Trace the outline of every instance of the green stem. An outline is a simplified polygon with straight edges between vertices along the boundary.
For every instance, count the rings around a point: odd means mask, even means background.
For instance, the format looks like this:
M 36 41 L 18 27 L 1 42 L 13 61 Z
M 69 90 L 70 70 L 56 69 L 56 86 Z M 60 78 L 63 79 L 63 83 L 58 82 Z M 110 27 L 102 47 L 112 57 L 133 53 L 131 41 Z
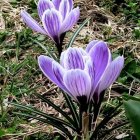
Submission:
M 56 37 L 55 39 L 56 45 L 58 52 L 60 58 L 62 51 L 63 48 L 62 48 L 65 35 L 66 35 L 66 31 L 65 33 L 61 34 L 60 38 Z
M 96 126 L 97 117 L 98 117 L 101 105 L 102 102 L 104 97 L 105 91 L 104 91 L 100 94 L 99 101 L 96 103 L 95 101 L 94 106 L 94 114 L 93 123 L 92 121 L 93 125 L 92 130 L 93 128 L 93 131 Z
M 89 114 L 89 130 L 91 130 L 93 117 L 93 101 L 91 100 L 89 104 L 88 110 Z
M 79 131 L 79 122 L 78 118 L 79 118 L 76 108 L 70 97 L 65 93 L 62 91 L 63 95 L 65 98 L 67 104 L 69 108 L 72 115 L 72 117 L 75 123 L 75 127 L 77 130 L 78 133 Z

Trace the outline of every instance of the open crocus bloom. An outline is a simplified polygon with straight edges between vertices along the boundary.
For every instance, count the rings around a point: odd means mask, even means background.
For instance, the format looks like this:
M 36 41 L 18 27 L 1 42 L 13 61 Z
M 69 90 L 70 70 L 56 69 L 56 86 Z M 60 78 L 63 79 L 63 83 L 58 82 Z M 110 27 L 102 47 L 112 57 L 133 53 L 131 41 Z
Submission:
M 60 39 L 62 34 L 71 29 L 75 23 L 76 23 L 79 18 L 80 12 L 78 7 L 73 9 L 73 1 L 71 0 L 39 0 L 37 7 L 38 7 L 38 13 L 43 25 L 43 27 L 38 24 L 26 11 L 21 11 L 21 15 L 25 23 L 33 30 L 43 34 L 47 35 L 54 40 L 57 44 L 60 43 Z
M 88 103 L 92 98 L 95 102 L 99 102 L 95 100 L 97 100 L 101 93 L 103 91 L 107 88 L 116 80 L 120 73 L 122 69 L 124 64 L 124 60 L 123 56 L 119 56 L 114 60 L 112 62 L 111 54 L 109 49 L 106 43 L 102 41 L 94 40 L 95 41 L 91 41 L 87 46 L 85 51 L 81 48 L 69 48 L 61 54 L 60 60 L 60 64 L 54 60 L 46 56 L 41 55 L 38 59 L 39 66 L 42 71 L 46 77 L 47 77 L 53 82 L 66 92 L 73 98 L 81 104 Z

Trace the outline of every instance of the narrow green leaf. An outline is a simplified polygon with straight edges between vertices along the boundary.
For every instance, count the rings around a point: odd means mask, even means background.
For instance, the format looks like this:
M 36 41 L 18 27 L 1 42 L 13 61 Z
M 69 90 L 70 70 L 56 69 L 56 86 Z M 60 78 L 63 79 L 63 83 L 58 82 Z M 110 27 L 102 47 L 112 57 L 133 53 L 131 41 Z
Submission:
M 140 97 L 128 95 L 129 94 L 125 94 L 121 96 L 124 98 L 122 99 L 126 100 L 130 100 L 131 98 L 131 100 L 140 101 Z
M 49 105 L 53 107 L 53 108 L 64 116 L 74 127 L 74 121 L 61 109 L 49 100 L 45 97 L 39 94 L 35 93 L 35 97 L 36 96 L 41 99 L 41 100 L 45 102 Z
M 124 106 L 126 114 L 126 115 L 129 119 L 131 123 L 135 134 L 137 138 L 137 140 L 140 140 L 140 101 L 128 100 L 129 101 L 124 101 Z
M 25 93 L 28 94 L 33 91 L 34 91 L 40 87 L 42 86 L 40 85 L 38 85 L 32 88 L 28 88 L 30 89 L 22 92 L 20 93 L 23 94 Z
M 14 70 L 14 74 L 12 75 L 13 77 L 17 74 L 18 74 L 22 67 L 26 65 L 28 61 L 26 60 L 23 61 L 17 65 L 15 65 Z
M 128 124 L 130 123 L 127 121 L 125 122 L 124 122 L 120 124 L 116 125 L 110 129 L 104 130 L 104 131 L 100 137 L 99 138 L 99 139 L 103 138 L 114 130 L 115 130 Z
M 74 33 L 71 39 L 70 40 L 68 45 L 67 48 L 70 47 L 72 47 L 73 43 L 75 40 L 75 39 L 79 33 L 85 25 L 90 19 L 91 18 L 87 18 L 81 25 Z
M 76 126 L 78 130 L 80 126 L 78 118 L 79 118 L 78 114 L 76 110 L 76 108 L 70 97 L 65 93 L 63 91 L 63 95 L 70 110 L 72 114 L 73 119 L 75 122 L 75 128 Z
M 135 80 L 135 81 L 140 83 L 140 80 L 139 79 L 135 77 L 131 74 L 127 72 L 126 72 L 128 75 L 129 76 Z
M 71 124 L 65 121 L 55 117 L 47 114 L 36 109 L 32 107 L 28 106 L 21 105 L 16 103 L 10 103 L 13 105 L 22 110 L 24 110 L 31 111 L 31 112 L 44 117 L 45 118 L 50 119 L 48 120 L 52 121 L 50 120 L 55 121 L 58 123 L 61 123 L 69 127 L 75 131 L 77 130 L 72 126 L 71 125 Z
M 33 42 L 40 46 L 49 56 L 50 57 L 54 59 L 58 59 L 49 51 L 50 50 L 46 48 L 48 47 L 46 47 L 42 44 L 36 40 L 35 40 L 31 38 L 30 38 Z
M 22 113 L 16 112 L 14 112 L 14 114 L 19 115 L 26 117 L 33 118 L 41 122 L 49 124 L 55 127 L 60 130 L 64 133 L 71 139 L 72 139 L 72 136 L 68 130 L 60 123 L 58 123 L 54 121 L 55 122 L 51 121 L 50 121 L 46 119 L 40 118 L 42 117 L 37 117 L 34 115 Z
M 99 131 L 100 129 L 101 131 L 101 127 L 102 128 L 114 117 L 118 115 L 121 111 L 122 110 L 117 110 L 122 106 L 122 102 L 120 102 L 116 107 L 111 110 L 110 111 L 105 117 L 98 125 L 95 129 L 93 133 L 92 132 L 90 140 L 94 140 L 92 139 L 97 136 Z

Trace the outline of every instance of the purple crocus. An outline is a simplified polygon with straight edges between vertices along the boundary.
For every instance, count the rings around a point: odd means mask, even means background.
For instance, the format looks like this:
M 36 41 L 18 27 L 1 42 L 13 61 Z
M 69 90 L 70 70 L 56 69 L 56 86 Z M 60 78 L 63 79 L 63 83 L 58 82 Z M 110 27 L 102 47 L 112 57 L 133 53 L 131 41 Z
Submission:
M 69 48 L 61 54 L 60 60 L 60 64 L 51 58 L 48 57 L 43 55 L 39 56 L 38 60 L 39 66 L 41 70 L 44 74 L 48 78 L 62 89 L 67 92 L 67 94 L 73 98 L 78 102 L 81 104 L 88 104 L 88 102 L 92 99 L 97 103 L 99 99 L 100 94 L 106 89 L 116 80 L 120 73 L 123 67 L 124 63 L 124 58 L 123 56 L 119 56 L 113 60 L 112 59 L 110 51 L 106 43 L 102 41 L 94 40 L 87 45 L 87 46 L 85 50 L 81 48 Z
M 58 50 L 59 51 L 62 51 L 62 43 L 64 38 L 65 32 L 66 32 L 72 28 L 74 24 L 78 21 L 80 13 L 79 8 L 79 7 L 73 9 L 73 1 L 71 0 L 39 0 L 37 7 L 38 11 L 38 14 L 42 22 L 43 27 L 39 25 L 39 23 L 32 18 L 26 11 L 21 11 L 21 15 L 25 23 L 33 30 L 45 35 L 47 35 L 56 43 Z

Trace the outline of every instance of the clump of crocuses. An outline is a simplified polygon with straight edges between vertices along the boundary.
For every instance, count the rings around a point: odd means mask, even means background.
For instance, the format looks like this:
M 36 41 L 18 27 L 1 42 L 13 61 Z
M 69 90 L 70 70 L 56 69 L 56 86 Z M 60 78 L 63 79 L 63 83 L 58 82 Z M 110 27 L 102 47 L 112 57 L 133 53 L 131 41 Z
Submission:
M 38 60 L 39 66 L 44 75 L 63 90 L 71 97 L 77 102 L 79 103 L 79 128 L 80 132 L 77 133 L 81 133 L 81 131 L 85 138 L 89 132 L 89 131 L 93 131 L 100 108 L 101 103 L 104 95 L 104 91 L 116 80 L 120 73 L 123 67 L 124 63 L 124 58 L 123 56 L 119 56 L 113 60 L 112 61 L 111 53 L 106 43 L 102 41 L 94 40 L 93 39 L 87 46 L 85 50 L 81 48 L 69 48 L 62 53 L 60 59 L 60 63 L 57 62 L 51 58 L 43 55 L 39 56 Z M 94 113 L 94 117 L 89 116 L 89 113 Z M 94 112 L 90 111 L 92 110 L 91 103 L 94 109 Z M 91 138 L 94 136 L 93 134 Z
M 57 85 L 63 90 L 76 101 L 82 105 L 82 104 L 86 107 L 92 99 L 97 104 L 101 95 L 100 94 L 106 89 L 116 80 L 120 73 L 122 69 L 124 64 L 124 60 L 123 56 L 119 56 L 113 60 L 112 59 L 110 51 L 106 43 L 102 41 L 95 40 L 90 42 L 87 46 L 85 50 L 81 48 L 69 48 L 61 54 L 60 60 L 60 64 L 51 58 L 50 57 L 41 55 L 38 59 L 39 66 L 42 71 L 46 77 L 47 77 L 53 82 Z M 87 108 L 85 108 L 86 112 Z
M 38 63 L 41 70 L 44 74 L 49 79 L 64 91 L 63 94 L 67 104 L 70 110 L 71 114 L 70 116 L 64 111 L 48 99 L 43 96 L 39 94 L 34 94 L 38 97 L 52 107 L 62 115 L 66 119 L 56 118 L 55 116 L 38 111 L 34 111 L 33 108 L 21 106 L 26 110 L 32 113 L 31 115 L 23 114 L 25 116 L 32 116 L 36 119 L 45 123 L 50 124 L 60 130 L 68 136 L 70 140 L 75 139 L 75 133 L 77 136 L 78 140 L 86 139 L 87 140 L 92 140 L 97 138 L 98 133 L 100 129 L 104 129 L 106 124 L 115 114 L 113 114 L 115 109 L 110 113 L 111 117 L 107 115 L 99 124 L 96 128 L 97 117 L 100 111 L 101 102 L 103 101 L 104 94 L 106 89 L 116 80 L 120 73 L 124 65 L 124 56 L 119 56 L 113 60 L 112 59 L 111 53 L 106 42 L 97 40 L 93 40 L 87 45 L 86 49 L 74 47 L 75 48 L 70 47 L 66 50 L 62 52 L 62 48 L 63 42 L 66 32 L 72 28 L 74 24 L 78 21 L 80 13 L 79 8 L 73 8 L 73 0 L 39 0 L 38 5 L 37 3 L 38 14 L 43 25 L 41 25 L 29 15 L 26 11 L 22 11 L 21 15 L 24 21 L 31 29 L 40 33 L 48 36 L 54 41 L 59 53 L 60 59 L 60 63 L 53 59 L 47 56 L 42 55 L 38 57 Z M 83 24 L 77 31 L 80 31 L 82 26 L 86 23 L 84 21 Z M 75 108 L 75 101 L 79 106 Z M 104 138 L 104 133 L 100 136 Z M 76 36 L 76 31 L 74 36 Z M 79 114 L 76 112 L 79 111 Z
M 45 35 L 48 35 L 55 43 L 58 50 L 59 54 L 60 55 L 62 51 L 62 45 L 64 37 L 66 32 L 72 28 L 74 24 L 78 21 L 80 13 L 79 8 L 80 7 L 74 8 L 73 7 L 73 1 L 71 0 L 39 0 L 38 5 L 37 3 L 38 14 L 42 23 L 43 26 L 39 25 L 39 23 L 35 20 L 25 11 L 21 11 L 21 15 L 25 23 L 33 30 Z

